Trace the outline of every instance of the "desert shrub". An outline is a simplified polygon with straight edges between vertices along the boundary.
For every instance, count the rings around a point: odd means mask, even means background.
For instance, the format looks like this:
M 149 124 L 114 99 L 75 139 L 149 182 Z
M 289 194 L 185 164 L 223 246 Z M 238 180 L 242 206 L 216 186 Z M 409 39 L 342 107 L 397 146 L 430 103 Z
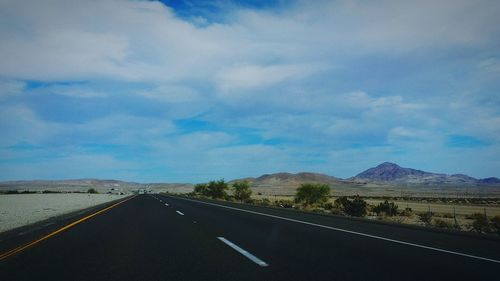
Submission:
M 293 202 L 289 200 L 285 200 L 281 199 L 283 200 L 278 200 L 274 202 L 275 205 L 279 207 L 288 208 L 293 208 L 294 206 Z
M 320 207 L 315 207 L 310 210 L 311 211 L 317 213 L 325 213 L 326 210 L 324 208 Z
M 402 211 L 400 213 L 401 216 L 411 216 L 412 214 L 412 209 L 408 207 L 406 208 Z
M 334 204 L 330 202 L 325 203 L 323 204 L 323 208 L 327 210 L 332 210 L 330 209 L 334 208 Z
M 199 184 L 196 184 L 194 187 L 194 194 L 201 195 L 208 195 L 208 193 L 207 184 L 203 183 Z
M 309 183 L 305 183 L 300 186 L 297 190 L 295 197 L 295 201 L 299 203 L 303 203 L 307 205 L 326 202 L 328 200 L 330 193 L 330 188 L 328 185 L 324 184 Z
M 87 193 L 92 194 L 97 194 L 98 193 L 96 189 L 94 188 L 89 188 L 87 191 Z
M 23 194 L 34 194 L 37 192 L 35 191 L 23 190 L 25 191 L 21 191 L 18 193 Z
M 339 197 L 339 198 L 335 200 L 335 206 L 339 207 L 344 213 L 348 215 L 353 216 L 361 217 L 366 215 L 367 211 L 367 203 L 357 195 L 356 195 L 353 200 L 350 200 L 346 197 Z
M 232 184 L 234 185 L 232 186 L 234 198 L 237 200 L 244 201 L 248 200 L 251 197 L 252 191 L 248 182 L 249 181 L 238 181 Z
M 62 193 L 59 191 L 47 190 L 43 190 L 42 192 L 43 194 L 47 194 Z M 97 193 L 97 192 L 98 191 L 93 188 L 89 189 L 88 188 L 87 193 Z M 89 190 L 94 190 L 95 192 L 89 192 Z
M 491 219 L 491 227 L 493 231 L 500 235 L 500 215 L 497 215 Z
M 483 214 L 477 213 L 475 213 L 471 215 L 471 218 L 473 221 L 471 225 L 472 229 L 473 230 L 477 232 L 489 232 L 490 230 L 490 226 L 487 217 Z
M 453 228 L 453 224 L 445 220 L 436 218 L 434 220 L 434 226 L 441 228 Z
M 343 214 L 341 210 L 337 208 L 333 207 L 335 208 L 330 209 L 330 213 L 334 215 L 341 215 Z
M 362 199 L 358 196 L 356 196 L 344 210 L 348 215 L 362 217 L 360 216 L 365 216 L 366 214 L 367 203 Z
M 269 206 L 271 205 L 271 201 L 267 198 L 264 198 L 260 200 L 256 200 L 255 203 L 259 205 L 265 206 Z
M 430 225 L 432 221 L 432 216 L 433 216 L 432 212 L 427 212 L 419 214 L 419 219 L 427 225 Z
M 384 213 L 389 216 L 393 216 L 397 214 L 397 212 L 398 206 L 392 202 L 388 202 L 388 200 L 383 201 L 385 202 L 380 202 L 379 205 L 378 205 L 373 208 L 373 212 L 378 213 L 376 214 Z
M 338 209 L 343 209 L 344 206 L 349 204 L 350 203 L 349 199 L 345 196 L 342 196 L 338 198 L 334 201 L 334 207 Z

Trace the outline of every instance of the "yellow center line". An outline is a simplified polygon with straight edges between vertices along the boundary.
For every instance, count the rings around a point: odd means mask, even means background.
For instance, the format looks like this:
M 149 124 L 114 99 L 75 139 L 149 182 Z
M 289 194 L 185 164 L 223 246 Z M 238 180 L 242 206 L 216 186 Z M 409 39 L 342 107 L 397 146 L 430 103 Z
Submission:
M 2 254 L 0 254 L 0 262 L 8 257 L 13 255 L 24 250 L 49 238 L 57 234 L 74 226 L 95 216 L 106 211 L 127 201 L 134 198 L 136 196 L 133 196 L 126 199 L 116 203 L 110 206 L 96 212 L 78 220 L 71 223 L 55 231 L 25 245 L 17 247 L 9 251 Z

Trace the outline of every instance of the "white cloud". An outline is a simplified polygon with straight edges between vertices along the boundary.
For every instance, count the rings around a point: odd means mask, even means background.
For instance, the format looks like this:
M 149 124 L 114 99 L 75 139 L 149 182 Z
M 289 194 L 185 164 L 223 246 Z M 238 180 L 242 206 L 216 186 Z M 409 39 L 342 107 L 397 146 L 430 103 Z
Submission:
M 110 155 L 96 154 L 83 154 L 76 151 L 72 151 L 66 155 L 61 155 L 49 157 L 45 156 L 45 161 L 31 161 L 27 163 L 17 164 L 6 164 L 0 163 L 0 167 L 4 179 L 64 179 L 87 178 L 120 179 L 123 180 L 136 180 L 141 176 L 138 171 L 144 168 L 138 163 L 131 161 L 120 160 Z M 65 171 L 62 177 L 60 171 Z
M 376 52 L 392 53 L 412 51 L 417 49 L 442 48 L 452 45 L 486 44 L 499 29 L 492 23 L 496 9 L 487 5 L 479 5 L 468 1 L 396 3 L 390 1 L 368 3 L 356 1 L 314 2 L 303 2 L 281 14 L 243 10 L 235 14 L 231 22 L 198 27 L 175 17 L 171 9 L 156 2 L 107 0 L 98 3 L 85 1 L 33 1 L 29 2 L 3 1 L 1 5 L 3 23 L 0 32 L 4 40 L 0 44 L 0 75 L 14 78 L 47 80 L 76 79 L 88 77 L 107 77 L 138 81 L 150 80 L 159 81 L 178 81 L 182 79 L 214 79 L 212 73 L 220 73 L 214 78 L 226 86 L 255 86 L 295 77 L 311 64 L 328 63 L 325 59 L 340 58 L 347 52 L 360 55 Z M 275 60 L 280 64 L 269 64 Z
M 307 76 L 321 68 L 317 66 L 300 64 L 292 64 L 290 65 L 268 65 L 264 66 L 260 65 L 245 65 L 233 67 L 219 71 L 216 76 L 217 83 L 223 91 L 237 90 L 263 87 L 282 82 L 286 80 L 297 79 Z
M 25 83 L 17 81 L 11 80 L 4 80 L 0 79 L 0 99 L 6 98 L 12 96 L 18 95 L 18 94 L 22 93 L 23 90 L 25 86 Z
M 108 96 L 107 92 L 102 91 L 94 90 L 86 86 L 75 84 L 77 85 L 53 85 L 48 87 L 44 87 L 39 89 L 33 90 L 31 91 L 35 94 L 52 93 L 63 96 L 82 98 L 103 98 Z
M 181 85 L 177 85 L 165 84 L 166 85 L 161 85 L 150 90 L 142 90 L 138 92 L 138 94 L 151 99 L 172 103 L 178 103 L 191 102 L 196 101 L 201 98 L 199 93 L 193 88 Z
M 0 106 L 0 132 L 2 132 L 2 136 L 0 139 L 0 146 L 10 146 L 21 142 L 34 143 L 44 142 L 52 137 L 61 131 L 61 126 L 55 123 L 44 122 L 39 119 L 29 107 L 21 105 L 16 105 L 14 106 Z
M 200 162 L 195 171 L 201 173 L 205 168 L 214 175 L 227 169 L 243 174 L 246 160 L 260 171 L 274 165 L 280 169 L 295 169 L 300 159 L 291 155 L 301 151 L 319 154 L 334 150 L 343 151 L 354 144 L 369 146 L 386 142 L 391 148 L 370 150 L 370 162 L 387 161 L 394 149 L 405 143 L 416 156 L 421 154 L 416 143 L 428 145 L 437 156 L 443 134 L 461 134 L 482 137 L 497 143 L 500 139 L 497 89 L 498 59 L 494 56 L 500 32 L 497 16 L 499 4 L 495 2 L 458 0 L 403 2 L 385 1 L 301 1 L 278 12 L 261 10 L 235 10 L 224 23 L 209 23 L 200 18 L 191 23 L 177 17 L 171 9 L 155 1 L 37 1 L 1 1 L 0 6 L 0 97 L 0 117 L 1 145 L 6 146 L 20 142 L 77 145 L 85 141 L 130 145 L 146 145 L 159 155 L 174 169 L 174 159 L 187 159 L 178 166 L 188 170 L 192 162 Z M 37 96 L 45 91 L 77 98 L 103 98 L 95 102 L 109 102 L 113 99 L 130 98 L 130 90 L 120 96 L 120 88 L 110 93 L 92 86 L 110 81 L 125 88 L 130 84 L 137 97 L 119 104 L 130 108 L 121 110 L 111 107 L 106 116 L 76 124 L 49 122 L 44 116 L 53 104 L 35 107 L 44 97 Z M 259 145 L 231 146 L 239 137 L 223 130 L 236 127 L 253 129 L 261 139 L 286 139 L 280 148 Z M 200 131 L 181 134 L 171 120 L 193 116 L 218 125 L 219 132 Z M 22 80 L 63 81 L 70 80 L 98 82 L 90 86 L 74 85 L 58 85 L 43 89 L 26 89 Z M 358 161 L 363 160 L 362 149 L 353 149 L 330 161 L 352 157 Z M 143 110 L 153 103 L 165 111 L 160 113 Z M 395 79 L 406 86 L 392 88 Z M 390 74 L 380 78 L 377 71 L 386 71 Z M 398 77 L 400 68 L 406 73 L 404 78 Z M 440 67 L 450 59 L 453 66 Z M 419 88 L 434 83 L 439 87 Z M 457 73 L 447 73 L 452 69 L 458 69 Z M 405 157 L 393 156 L 398 161 Z

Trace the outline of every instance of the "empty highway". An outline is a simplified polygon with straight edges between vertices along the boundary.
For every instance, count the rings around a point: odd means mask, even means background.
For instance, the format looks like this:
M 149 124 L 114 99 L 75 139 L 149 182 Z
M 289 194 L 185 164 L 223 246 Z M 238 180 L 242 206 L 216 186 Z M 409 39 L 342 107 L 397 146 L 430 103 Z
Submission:
M 296 212 L 292 210 L 270 208 L 207 200 L 201 201 L 162 195 L 138 195 L 118 204 L 97 210 L 92 210 L 73 219 L 54 223 L 49 230 L 41 230 L 0 240 L 0 280 L 288 280 L 500 280 L 500 239 L 379 223 L 362 220 Z

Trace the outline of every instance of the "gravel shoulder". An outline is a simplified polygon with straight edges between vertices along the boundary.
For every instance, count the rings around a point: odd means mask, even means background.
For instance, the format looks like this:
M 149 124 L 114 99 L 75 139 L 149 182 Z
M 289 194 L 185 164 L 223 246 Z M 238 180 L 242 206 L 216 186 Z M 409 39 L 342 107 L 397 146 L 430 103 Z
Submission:
M 0 195 L 0 233 L 19 227 L 37 222 L 57 216 L 80 210 L 97 205 L 126 197 L 127 195 L 97 194 L 15 194 L 13 195 Z

